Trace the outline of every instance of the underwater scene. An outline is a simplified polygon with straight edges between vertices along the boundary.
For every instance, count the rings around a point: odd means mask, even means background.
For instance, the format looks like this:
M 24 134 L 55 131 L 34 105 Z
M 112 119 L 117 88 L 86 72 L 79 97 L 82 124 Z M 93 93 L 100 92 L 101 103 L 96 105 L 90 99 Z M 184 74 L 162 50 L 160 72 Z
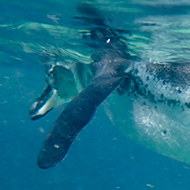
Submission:
M 0 190 L 130 190 L 190 190 L 190 61 L 190 2 L 186 0 L 72 0 L 41 0 L 37 1 L 27 0 L 0 0 L 0 93 Z

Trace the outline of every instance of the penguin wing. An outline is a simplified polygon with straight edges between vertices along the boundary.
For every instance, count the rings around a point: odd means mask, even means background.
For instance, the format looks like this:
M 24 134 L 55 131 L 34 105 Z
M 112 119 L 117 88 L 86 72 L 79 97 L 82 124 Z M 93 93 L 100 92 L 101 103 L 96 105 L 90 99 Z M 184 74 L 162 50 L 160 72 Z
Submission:
M 40 168 L 44 169 L 49 168 L 54 166 L 62 160 L 66 155 L 69 149 L 75 138 L 86 124 L 90 121 L 97 108 L 116 87 L 121 83 L 122 77 L 120 76 L 115 76 L 107 74 L 108 75 L 101 75 L 96 78 L 68 104 L 55 123 L 51 132 L 48 134 L 43 146 L 39 154 L 38 160 L 38 164 Z

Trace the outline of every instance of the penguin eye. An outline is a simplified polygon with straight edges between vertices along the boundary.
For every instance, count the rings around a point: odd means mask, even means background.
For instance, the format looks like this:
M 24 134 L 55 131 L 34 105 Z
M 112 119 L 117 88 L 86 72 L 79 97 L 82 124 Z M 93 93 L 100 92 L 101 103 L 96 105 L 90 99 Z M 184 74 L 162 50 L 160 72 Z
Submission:
M 107 38 L 106 42 L 107 44 L 110 43 L 111 39 L 109 38 Z

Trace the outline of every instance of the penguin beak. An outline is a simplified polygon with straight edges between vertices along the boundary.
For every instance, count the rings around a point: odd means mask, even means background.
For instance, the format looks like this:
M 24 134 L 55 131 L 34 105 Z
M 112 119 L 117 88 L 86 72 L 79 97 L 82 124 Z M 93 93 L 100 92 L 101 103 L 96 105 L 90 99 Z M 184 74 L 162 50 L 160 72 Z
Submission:
M 30 109 L 30 111 L 29 113 L 32 120 L 36 120 L 42 117 L 48 113 L 48 112 L 54 108 L 56 102 L 57 90 L 53 89 L 52 88 L 50 85 L 48 85 L 41 96 L 33 103 Z

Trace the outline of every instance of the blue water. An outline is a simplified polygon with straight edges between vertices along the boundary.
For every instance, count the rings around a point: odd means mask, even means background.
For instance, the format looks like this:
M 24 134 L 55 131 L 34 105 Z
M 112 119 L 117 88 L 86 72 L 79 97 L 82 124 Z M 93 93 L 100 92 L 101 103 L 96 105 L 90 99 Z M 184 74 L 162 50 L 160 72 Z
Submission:
M 38 153 L 45 137 L 59 114 L 62 110 L 62 107 L 57 108 L 46 116 L 38 121 L 31 121 L 28 112 L 31 105 L 34 100 L 42 91 L 45 86 L 45 79 L 44 77 L 46 62 L 41 60 L 44 55 L 44 51 L 48 54 L 52 54 L 49 59 L 53 61 L 58 48 L 72 48 L 84 55 L 88 56 L 91 50 L 81 46 L 81 37 L 77 34 L 77 30 L 86 28 L 80 22 L 73 18 L 81 15 L 76 10 L 77 0 L 66 1 L 54 0 L 24 1 L 20 0 L 0 0 L 0 37 L 1 41 L 0 46 L 0 144 L 0 190 L 69 190 L 144 190 L 148 189 L 165 190 L 190 190 L 190 166 L 173 160 L 152 152 L 137 145 L 131 142 L 125 137 L 115 128 L 111 124 L 104 112 L 102 107 L 99 108 L 93 119 L 77 138 L 64 161 L 54 168 L 46 170 L 42 170 L 38 167 L 36 162 Z M 175 41 L 169 40 L 169 42 L 161 41 L 163 46 L 159 46 L 161 53 L 168 51 L 166 55 L 158 58 L 157 43 L 154 35 L 157 30 L 163 31 L 171 26 L 163 27 L 157 23 L 154 29 L 155 23 L 161 22 L 160 17 L 162 16 L 175 21 L 176 15 L 186 23 L 189 17 L 189 5 L 187 1 L 118 1 L 117 7 L 113 5 L 114 1 L 99 1 L 98 5 L 108 18 L 109 24 L 120 28 L 129 29 L 135 32 L 140 36 L 145 36 L 144 40 L 140 40 L 141 46 L 134 42 L 132 47 L 136 47 L 133 53 L 137 54 L 141 54 L 144 59 L 163 62 L 169 58 L 188 61 L 188 47 L 189 33 L 187 24 L 182 36 L 175 32 L 167 33 L 168 35 L 180 37 L 183 48 L 179 47 L 173 52 L 175 45 Z M 140 19 L 144 16 L 149 17 L 149 21 L 142 25 Z M 65 27 L 73 30 L 64 33 L 58 26 Z M 152 57 L 149 55 L 150 47 L 154 47 L 155 52 Z M 171 39 L 166 37 L 168 36 L 159 35 L 160 39 Z M 178 49 L 187 56 L 180 57 Z M 152 39 L 152 43 L 147 39 L 147 35 Z M 56 28 L 47 29 L 50 25 Z M 40 23 L 38 27 L 33 23 Z M 174 46 L 167 46 L 168 42 Z M 144 45 L 149 43 L 148 47 Z M 125 9 L 129 7 L 128 11 Z M 181 23 L 179 19 L 178 24 Z

